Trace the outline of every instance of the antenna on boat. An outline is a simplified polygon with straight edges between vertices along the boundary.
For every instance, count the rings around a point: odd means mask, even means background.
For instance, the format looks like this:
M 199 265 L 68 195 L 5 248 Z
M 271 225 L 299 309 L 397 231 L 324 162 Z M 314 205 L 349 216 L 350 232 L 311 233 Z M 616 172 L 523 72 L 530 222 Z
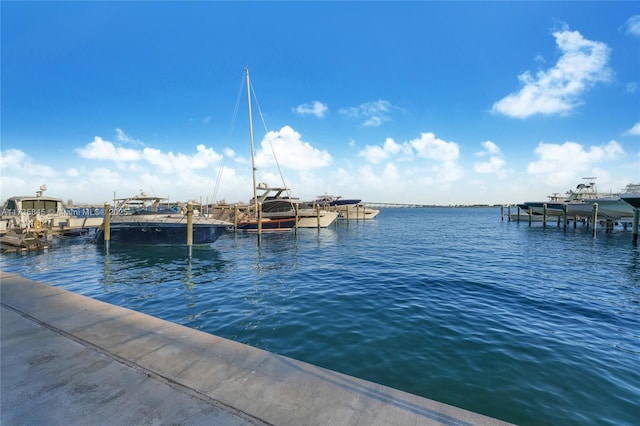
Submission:
M 36 192 L 37 196 L 37 197 L 41 197 L 46 190 L 47 190 L 47 186 L 44 184 L 40 186 L 40 190 Z

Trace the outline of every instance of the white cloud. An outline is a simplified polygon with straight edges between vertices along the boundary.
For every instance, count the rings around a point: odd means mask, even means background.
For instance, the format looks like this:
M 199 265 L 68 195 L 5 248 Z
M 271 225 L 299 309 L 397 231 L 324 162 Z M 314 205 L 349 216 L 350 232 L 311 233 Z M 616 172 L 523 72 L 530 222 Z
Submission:
M 411 152 L 411 147 L 406 144 L 398 144 L 391 138 L 387 138 L 382 146 L 372 146 L 368 145 L 358 153 L 358 156 L 364 157 L 369 162 L 377 164 L 392 156 L 402 152 L 410 154 Z
M 107 160 L 120 162 L 125 161 L 138 161 L 141 157 L 140 151 L 128 148 L 117 147 L 111 142 L 103 140 L 100 136 L 95 136 L 93 142 L 92 142 L 81 148 L 77 148 L 76 151 L 82 158 L 97 160 Z
M 489 156 L 488 160 L 483 162 L 476 162 L 473 167 L 474 171 L 481 174 L 495 174 L 502 178 L 506 177 L 506 173 L 505 169 L 506 163 L 502 156 L 500 148 L 492 141 L 486 141 L 481 144 L 483 148 L 483 150 L 475 154 L 478 156 L 483 157 Z
M 323 118 L 328 110 L 327 105 L 322 103 L 318 101 L 314 101 L 312 102 L 303 104 L 296 106 L 293 110 L 295 114 L 303 116 L 307 115 L 311 115 L 315 116 L 319 118 Z
M 409 144 L 415 149 L 418 156 L 420 157 L 443 162 L 452 162 L 457 160 L 459 156 L 459 147 L 457 143 L 453 142 L 447 142 L 441 139 L 435 137 L 434 133 L 428 132 L 430 133 L 422 133 L 419 138 L 409 141 Z
M 34 163 L 33 160 L 22 151 L 18 149 L 8 149 L 8 150 L 0 152 L 0 167 L 2 171 L 2 178 L 8 175 L 13 175 L 22 178 L 40 177 L 47 178 L 55 176 L 57 172 L 52 168 L 45 165 Z M 3 183 L 2 188 L 7 188 Z
M 590 174 L 594 167 L 601 167 L 604 162 L 618 159 L 624 155 L 624 149 L 615 141 L 611 141 L 603 146 L 593 146 L 586 150 L 583 145 L 573 142 L 566 142 L 562 144 L 554 144 L 540 143 L 534 152 L 539 156 L 538 161 L 530 162 L 527 167 L 527 173 L 539 177 L 551 185 L 570 185 L 585 173 Z
M 636 136 L 640 136 L 640 122 L 638 122 L 628 130 L 624 133 L 626 134 Z
M 624 23 L 623 27 L 628 34 L 635 36 L 640 37 L 640 15 L 633 15 Z
M 582 103 L 580 96 L 596 83 L 609 81 L 611 77 L 611 70 L 607 65 L 610 51 L 609 47 L 601 42 L 587 40 L 577 31 L 564 30 L 553 33 L 556 43 L 562 54 L 555 66 L 545 71 L 538 71 L 534 77 L 529 71 L 525 72 L 518 77 L 524 86 L 519 92 L 513 93 L 494 103 L 492 111 L 512 117 L 524 118 L 537 114 L 566 114 Z
M 120 128 L 116 128 L 116 140 L 120 142 L 130 143 L 136 145 L 145 145 L 140 141 L 131 137 L 127 134 L 121 129 Z
M 502 158 L 496 157 L 492 157 L 487 160 L 489 161 L 475 163 L 473 168 L 477 173 L 486 174 L 497 174 L 503 171 L 506 164 Z
M 289 126 L 284 126 L 278 131 L 271 131 L 267 133 L 261 142 L 261 150 L 256 153 L 256 163 L 257 167 L 263 167 L 274 165 L 276 158 L 279 165 L 286 168 L 297 170 L 302 170 L 318 168 L 327 166 L 331 163 L 332 159 L 329 153 L 325 150 L 320 150 L 313 147 L 310 143 L 302 141 L 301 135 Z
M 479 156 L 494 155 L 501 155 L 501 151 L 500 149 L 494 142 L 490 141 L 486 141 L 481 143 L 483 150 L 475 154 Z
M 389 113 L 394 107 L 389 101 L 383 100 L 376 101 L 368 102 L 355 107 L 341 108 L 339 112 L 349 117 L 363 120 L 360 124 L 366 127 L 379 127 L 383 122 L 391 120 Z

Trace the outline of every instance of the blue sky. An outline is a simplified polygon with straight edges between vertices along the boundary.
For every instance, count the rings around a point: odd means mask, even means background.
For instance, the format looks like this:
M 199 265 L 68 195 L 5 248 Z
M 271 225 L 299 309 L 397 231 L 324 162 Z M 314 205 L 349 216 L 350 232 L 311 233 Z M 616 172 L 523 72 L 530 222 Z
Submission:
M 34 193 L 44 183 L 50 195 L 80 203 L 100 203 L 144 191 L 176 200 L 246 202 L 253 194 L 244 69 L 248 67 L 255 95 L 253 110 L 258 181 L 291 188 L 292 195 L 309 200 L 325 193 L 375 202 L 442 204 L 516 203 L 575 188 L 583 177 L 596 176 L 600 191 L 620 191 L 627 183 L 640 181 L 640 2 L 11 2 L 1 2 L 1 198 Z

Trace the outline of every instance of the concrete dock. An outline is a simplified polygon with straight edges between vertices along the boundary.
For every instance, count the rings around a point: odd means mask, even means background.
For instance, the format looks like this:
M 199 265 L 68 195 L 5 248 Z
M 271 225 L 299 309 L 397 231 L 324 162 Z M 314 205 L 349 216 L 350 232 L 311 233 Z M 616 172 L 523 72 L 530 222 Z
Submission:
M 15 275 L 0 272 L 0 358 L 0 422 L 3 426 L 22 425 L 329 425 L 501 425 L 506 423 L 448 405 L 298 361 L 70 292 L 60 288 L 24 279 Z

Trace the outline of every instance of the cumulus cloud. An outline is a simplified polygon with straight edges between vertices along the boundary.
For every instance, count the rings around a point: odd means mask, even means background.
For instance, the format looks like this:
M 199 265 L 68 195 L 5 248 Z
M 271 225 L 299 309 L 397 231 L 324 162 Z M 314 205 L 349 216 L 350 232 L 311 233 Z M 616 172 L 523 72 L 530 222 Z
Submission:
M 373 145 L 375 146 L 368 145 L 357 154 L 365 159 L 369 162 L 376 164 L 381 162 L 401 152 L 408 152 L 410 155 L 411 149 L 408 144 L 398 144 L 391 138 L 387 138 L 382 146 Z
M 125 161 L 138 161 L 141 157 L 140 151 L 128 148 L 117 147 L 111 142 L 103 140 L 100 136 L 95 136 L 93 141 L 81 148 L 77 148 L 76 151 L 81 158 L 96 160 L 108 160 L 120 162 Z
M 315 116 L 319 118 L 323 118 L 328 110 L 327 105 L 320 102 L 316 100 L 312 102 L 299 105 L 293 109 L 294 113 L 302 116 L 311 115 Z
M 564 30 L 552 33 L 562 54 L 556 64 L 547 70 L 538 71 L 534 76 L 529 70 L 517 77 L 524 85 L 519 92 L 513 93 L 494 103 L 492 111 L 512 117 L 521 118 L 526 118 L 536 114 L 565 114 L 571 111 L 582 103 L 581 95 L 597 83 L 609 81 L 612 73 L 608 65 L 610 49 L 605 43 L 585 39 L 578 31 Z
M 276 160 L 280 166 L 296 170 L 304 170 L 324 167 L 330 164 L 332 159 L 329 153 L 325 150 L 320 150 L 314 147 L 309 143 L 302 140 L 301 135 L 289 126 L 284 126 L 278 131 L 271 131 L 267 133 L 261 142 L 261 150 L 256 153 L 256 165 L 259 167 L 265 167 L 270 165 L 274 165 Z
M 429 132 L 430 133 L 422 133 L 419 138 L 409 141 L 409 143 L 415 150 L 418 157 L 445 162 L 449 162 L 456 161 L 459 156 L 459 147 L 457 143 L 453 142 L 448 142 L 438 138 L 433 133 Z
M 640 37 L 640 15 L 633 15 L 627 20 L 623 26 L 623 28 L 627 34 L 634 35 L 632 36 Z
M 624 133 L 626 134 L 636 136 L 640 136 L 640 122 L 638 122 L 628 130 Z
M 535 150 L 538 160 L 528 164 L 527 172 L 532 175 L 538 176 L 549 184 L 554 185 L 569 185 L 579 178 L 580 174 L 589 173 L 594 167 L 598 167 L 604 162 L 618 159 L 625 154 L 621 145 L 615 141 L 611 141 L 605 145 L 586 148 L 580 144 L 568 141 L 562 144 L 550 144 L 541 142 Z
M 219 163 L 223 157 L 212 149 L 201 144 L 196 146 L 196 152 L 191 154 L 167 152 L 154 148 L 147 147 L 140 149 L 125 148 L 96 136 L 92 142 L 75 150 L 80 157 L 92 160 L 111 161 L 118 164 L 129 163 L 132 168 L 142 172 L 145 165 L 154 166 L 154 173 L 163 173 L 168 174 L 182 171 L 203 169 Z M 119 142 L 126 142 L 142 143 L 128 136 L 123 130 L 117 128 L 116 137 Z
M 361 125 L 365 127 L 379 127 L 383 122 L 391 120 L 390 113 L 393 108 L 395 108 L 389 101 L 383 100 L 376 101 L 368 102 L 355 107 L 342 108 L 338 111 L 342 114 L 352 118 L 362 120 Z
M 0 151 L 0 167 L 3 171 L 2 175 L 3 179 L 8 174 L 24 177 L 38 177 L 47 178 L 57 175 L 54 169 L 45 165 L 34 163 L 31 157 L 30 157 L 21 150 L 17 149 L 9 149 L 5 151 Z M 3 189 L 7 187 L 2 184 Z
M 448 142 L 438 138 L 432 133 L 422 133 L 420 137 L 403 143 L 397 143 L 391 138 L 387 138 L 382 146 L 374 145 L 368 145 L 357 154 L 366 159 L 368 162 L 376 164 L 388 159 L 399 154 L 409 157 L 417 156 L 418 157 L 441 162 L 446 162 L 457 161 L 459 154 L 459 148 L 457 143 L 453 142 Z
M 481 157 L 489 157 L 486 161 L 480 162 L 475 162 L 473 168 L 475 172 L 482 174 L 495 174 L 501 177 L 505 177 L 506 175 L 505 169 L 506 163 L 502 156 L 500 148 L 492 141 L 486 141 L 482 143 L 483 150 L 475 154 Z

